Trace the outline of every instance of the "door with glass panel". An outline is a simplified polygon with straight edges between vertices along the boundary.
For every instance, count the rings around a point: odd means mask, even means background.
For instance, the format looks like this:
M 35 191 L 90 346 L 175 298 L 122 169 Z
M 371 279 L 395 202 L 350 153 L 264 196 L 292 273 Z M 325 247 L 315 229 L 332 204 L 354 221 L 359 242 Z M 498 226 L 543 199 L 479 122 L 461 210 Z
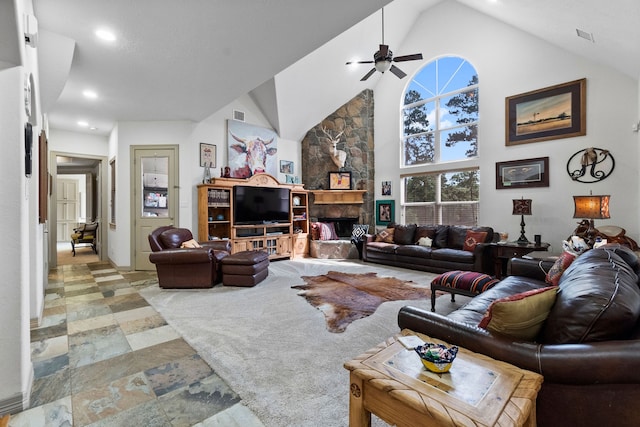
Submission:
M 166 146 L 150 147 L 146 146 L 133 148 L 134 165 L 133 170 L 132 185 L 134 231 L 133 242 L 133 263 L 135 270 L 154 270 L 155 266 L 149 261 L 149 255 L 151 251 L 148 240 L 148 235 L 158 227 L 177 224 L 178 203 L 178 187 L 177 182 L 178 170 L 178 146 Z

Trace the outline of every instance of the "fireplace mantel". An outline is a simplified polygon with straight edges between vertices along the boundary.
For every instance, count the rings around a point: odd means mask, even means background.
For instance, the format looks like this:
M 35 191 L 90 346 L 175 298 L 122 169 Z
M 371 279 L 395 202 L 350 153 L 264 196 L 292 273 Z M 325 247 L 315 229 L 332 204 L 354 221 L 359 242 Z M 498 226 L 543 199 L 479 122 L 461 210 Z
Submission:
M 314 195 L 314 204 L 363 204 L 363 196 L 366 190 L 313 190 L 311 191 Z

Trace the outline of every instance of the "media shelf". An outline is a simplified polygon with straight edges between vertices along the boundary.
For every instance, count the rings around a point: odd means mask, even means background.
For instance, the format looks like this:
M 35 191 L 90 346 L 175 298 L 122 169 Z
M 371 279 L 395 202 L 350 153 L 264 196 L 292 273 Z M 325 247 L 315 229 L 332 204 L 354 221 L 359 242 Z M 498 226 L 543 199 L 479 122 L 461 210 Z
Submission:
M 249 250 L 259 250 L 266 251 L 271 259 L 286 258 L 297 256 L 307 256 L 308 252 L 309 223 L 308 216 L 308 193 L 301 184 L 282 184 L 269 174 L 260 174 L 247 179 L 221 178 L 214 178 L 210 184 L 198 184 L 198 240 L 229 239 L 231 243 L 233 253 Z M 287 188 L 291 190 L 290 199 L 289 222 L 270 222 L 261 224 L 239 225 L 234 224 L 233 187 L 237 185 Z

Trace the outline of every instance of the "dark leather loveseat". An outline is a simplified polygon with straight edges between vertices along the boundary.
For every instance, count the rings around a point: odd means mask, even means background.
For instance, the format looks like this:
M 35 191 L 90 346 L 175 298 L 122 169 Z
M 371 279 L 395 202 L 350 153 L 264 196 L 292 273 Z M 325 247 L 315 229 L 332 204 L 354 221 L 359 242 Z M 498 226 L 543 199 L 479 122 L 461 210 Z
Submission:
M 417 270 L 439 273 L 455 270 L 473 271 L 486 273 L 493 271 L 490 243 L 494 241 L 494 230 L 490 227 L 473 227 L 450 225 L 419 225 L 412 224 L 406 225 L 392 224 L 388 226 L 394 230 L 392 241 L 376 241 L 377 235 L 365 234 L 362 259 L 366 261 Z M 432 242 L 430 247 L 418 244 L 421 237 L 426 237 Z M 465 243 L 472 243 L 467 246 L 465 251 Z
M 401 329 L 407 328 L 543 375 L 544 381 L 537 399 L 537 421 L 539 426 L 640 426 L 640 414 L 637 405 L 640 400 L 640 291 L 638 287 L 639 260 L 633 251 L 618 245 L 607 245 L 602 248 L 589 250 L 577 258 L 561 276 L 555 302 L 538 335 L 533 341 L 520 340 L 492 333 L 477 326 L 489 306 L 495 299 L 533 289 L 550 286 L 543 280 L 552 263 L 513 258 L 509 264 L 509 276 L 489 290 L 473 298 L 467 305 L 445 316 L 408 306 L 402 308 L 397 318 Z

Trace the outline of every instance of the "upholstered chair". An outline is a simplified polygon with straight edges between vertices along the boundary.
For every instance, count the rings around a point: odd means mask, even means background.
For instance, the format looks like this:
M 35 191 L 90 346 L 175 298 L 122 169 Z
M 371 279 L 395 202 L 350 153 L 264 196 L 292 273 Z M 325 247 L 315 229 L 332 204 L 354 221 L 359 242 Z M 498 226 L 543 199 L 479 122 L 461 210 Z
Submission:
M 149 234 L 149 242 L 152 252 L 148 258 L 156 267 L 160 288 L 210 288 L 221 281 L 221 260 L 231 252 L 231 246 L 229 240 L 219 240 L 196 243 L 190 230 L 171 226 L 164 226 L 156 229 Z
M 80 245 L 83 246 L 90 246 L 97 255 L 97 251 L 96 242 L 98 225 L 97 221 L 92 223 L 86 223 L 80 224 L 76 227 L 71 235 L 71 243 L 73 256 L 77 255 L 76 254 L 76 247 Z

